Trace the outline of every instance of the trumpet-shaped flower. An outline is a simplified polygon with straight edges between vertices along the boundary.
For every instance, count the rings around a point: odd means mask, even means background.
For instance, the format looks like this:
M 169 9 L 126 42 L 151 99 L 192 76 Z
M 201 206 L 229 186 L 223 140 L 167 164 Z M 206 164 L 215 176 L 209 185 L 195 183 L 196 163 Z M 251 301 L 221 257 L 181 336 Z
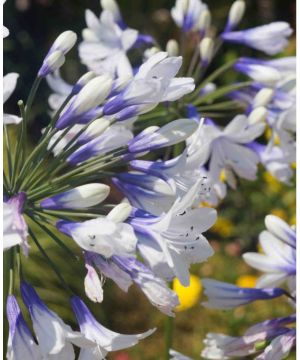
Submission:
M 295 230 L 282 220 L 274 215 L 269 215 L 265 218 L 265 222 L 267 229 L 260 234 L 259 239 L 259 243 L 263 250 L 263 253 L 245 253 L 243 256 L 244 260 L 251 266 L 265 273 L 258 280 L 256 286 L 260 288 L 268 286 L 277 286 L 288 280 L 292 285 L 296 272 L 296 234 Z
M 3 104 L 7 101 L 14 91 L 16 87 L 17 81 L 19 74 L 15 73 L 9 73 L 3 77 Z M 21 122 L 22 118 L 15 115 L 3 113 L 3 120 L 4 124 L 17 124 Z
M 6 358 L 9 360 L 21 359 L 28 360 L 39 360 L 42 358 L 39 346 L 35 342 L 29 329 L 24 319 L 16 299 L 14 295 L 9 295 L 7 299 L 7 316 L 9 324 L 9 337 L 7 347 L 7 353 Z
M 81 347 L 89 347 L 93 344 L 84 335 L 71 329 L 71 327 L 65 324 L 60 317 L 50 310 L 42 301 L 32 286 L 23 281 L 21 284 L 21 294 L 24 302 L 30 313 L 33 324 L 33 328 L 37 338 L 43 359 L 53 356 L 54 359 L 55 356 L 68 359 L 75 359 L 75 355 L 72 344 Z
M 98 74 L 108 73 L 113 77 L 118 77 L 123 78 L 133 74 L 131 65 L 127 56 L 127 52 L 131 49 L 138 39 L 138 31 L 128 28 L 122 29 L 116 20 L 113 12 L 106 10 L 102 12 L 99 19 L 89 10 L 87 10 L 85 15 L 87 27 L 83 32 L 83 41 L 79 46 L 79 55 L 83 64 L 84 64 L 91 70 Z
M 279 288 L 265 288 L 261 289 L 249 288 L 242 288 L 231 284 L 210 279 L 203 279 L 202 283 L 205 289 L 205 294 L 208 298 L 208 301 L 203 303 L 203 305 L 210 308 L 229 309 L 258 300 L 266 300 L 278 297 L 286 293 L 284 290 Z
M 207 5 L 200 0 L 176 0 L 175 5 L 171 10 L 171 14 L 173 19 L 177 25 L 185 32 L 189 31 L 194 30 L 194 31 L 199 30 L 199 20 L 203 11 L 207 10 Z
M 267 344 L 281 338 L 282 335 L 291 336 L 294 331 L 284 326 L 292 323 L 296 320 L 295 316 L 290 316 L 288 317 L 280 318 L 264 321 L 253 326 L 248 329 L 242 337 L 234 337 L 216 333 L 208 333 L 204 341 L 205 347 L 201 354 L 205 359 L 217 360 L 221 360 L 235 358 L 240 358 L 259 353 L 268 348 Z M 261 354 L 255 359 L 270 359 L 269 357 L 265 357 Z M 274 357 L 279 360 L 283 357 Z M 280 355 L 279 351 L 276 355 Z
M 269 55 L 274 55 L 280 52 L 287 46 L 288 42 L 288 38 L 293 32 L 289 24 L 285 22 L 274 22 L 267 25 L 260 26 L 253 28 L 241 31 L 226 32 L 222 34 L 222 39 L 230 42 L 242 44 L 264 52 Z
M 105 200 L 109 193 L 110 189 L 108 185 L 93 183 L 89 183 L 91 184 L 82 185 L 60 194 L 51 197 L 43 200 L 40 205 L 44 208 L 49 209 L 62 209 L 85 208 L 95 206 Z
M 209 208 L 191 208 L 199 187 L 199 183 L 196 183 L 184 197 L 178 199 L 167 213 L 163 214 L 159 217 L 155 217 L 141 211 L 137 211 L 135 216 L 131 217 L 128 221 L 133 227 L 139 239 L 139 242 L 143 243 L 145 237 L 150 243 L 153 242 L 158 245 L 174 275 L 178 278 L 183 285 L 188 286 L 190 277 L 189 274 L 189 268 L 190 264 L 204 261 L 213 254 L 213 250 L 205 238 L 201 233 L 206 231 L 213 225 L 216 220 L 216 210 Z M 144 251 L 143 255 L 148 263 L 156 263 L 159 258 L 153 253 L 151 244 L 149 251 Z M 151 258 L 155 255 L 155 259 Z
M 84 303 L 79 297 L 73 296 L 71 299 L 71 304 L 74 312 L 79 324 L 81 331 L 84 335 L 93 345 L 91 348 L 81 349 L 79 357 L 79 360 L 104 360 L 108 352 L 121 350 L 136 345 L 141 340 L 152 334 L 157 329 L 152 329 L 140 334 L 132 335 L 125 335 L 114 332 L 101 325 L 93 316 Z
M 22 192 L 12 197 L 8 201 L 3 203 L 3 241 L 3 247 L 4 251 L 16 245 L 21 245 L 25 255 L 28 256 L 29 246 L 27 241 L 28 233 L 28 228 L 24 218 L 22 214 L 25 201 L 26 201 L 26 195 Z
M 60 221 L 56 224 L 59 230 L 69 236 L 82 248 L 87 251 L 92 251 L 109 258 L 114 255 L 129 256 L 134 255 L 136 247 L 137 239 L 134 233 L 132 226 L 126 223 L 115 221 L 110 212 L 106 217 L 98 218 L 81 222 L 76 222 Z
M 168 57 L 167 52 L 158 52 L 141 65 L 137 73 L 125 88 L 116 96 L 110 99 L 104 106 L 103 111 L 105 115 L 111 115 L 120 111 L 129 106 L 152 105 L 154 106 L 163 101 L 174 101 L 193 91 L 195 87 L 194 80 L 191 78 L 175 78 L 182 64 L 182 57 Z

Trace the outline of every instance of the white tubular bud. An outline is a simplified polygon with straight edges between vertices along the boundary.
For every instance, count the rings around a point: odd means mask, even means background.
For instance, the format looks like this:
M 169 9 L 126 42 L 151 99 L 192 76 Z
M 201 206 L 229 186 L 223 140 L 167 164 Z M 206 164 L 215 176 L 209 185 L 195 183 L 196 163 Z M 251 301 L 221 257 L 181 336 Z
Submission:
M 106 98 L 110 92 L 112 87 L 112 79 L 107 75 L 102 75 L 96 77 L 87 83 L 78 94 L 72 105 L 73 110 L 76 114 L 80 114 L 85 112 L 101 104 Z
M 74 46 L 77 40 L 77 36 L 75 32 L 68 30 L 59 35 L 55 41 L 54 42 L 50 50 L 51 51 L 59 50 L 63 52 L 65 54 Z
M 99 40 L 96 35 L 91 29 L 87 28 L 86 28 L 82 30 L 82 36 L 83 40 L 87 41 L 88 42 L 94 42 Z
M 186 13 L 188 10 L 189 4 L 189 0 L 179 0 L 181 3 L 181 7 L 183 12 Z
M 171 39 L 167 42 L 166 49 L 168 56 L 178 56 L 179 52 L 179 46 L 177 41 L 173 39 Z
M 267 114 L 267 110 L 265 107 L 261 106 L 256 108 L 249 114 L 248 119 L 249 126 L 260 122 L 264 122 L 266 118 Z
M 83 135 L 84 138 L 91 139 L 95 138 L 102 134 L 110 125 L 110 121 L 105 118 L 100 118 L 93 121 L 84 132 Z
M 102 184 L 95 183 L 91 183 L 85 185 L 79 186 L 71 190 L 65 192 L 43 200 L 40 205 L 44 208 L 51 209 L 78 209 L 91 207 L 96 205 L 104 201 L 109 194 L 110 190 L 109 186 Z
M 272 99 L 274 94 L 274 90 L 270 88 L 263 88 L 258 92 L 254 98 L 252 107 L 255 108 L 268 105 L 268 104 Z
M 106 10 L 112 13 L 115 20 L 118 21 L 121 19 L 121 15 L 120 10 L 118 6 L 118 5 L 115 0 L 101 0 L 100 3 L 103 10 Z
M 214 48 L 214 44 L 212 39 L 207 37 L 202 40 L 201 41 L 199 45 L 200 54 L 202 62 L 202 63 L 207 64 L 211 59 L 213 55 Z
M 209 10 L 207 9 L 206 9 L 201 12 L 197 26 L 197 28 L 200 32 L 205 34 L 208 28 L 210 27 L 211 23 L 211 14 Z
M 128 203 L 120 203 L 111 210 L 107 216 L 107 218 L 111 220 L 116 223 L 121 223 L 125 221 L 129 216 L 132 210 L 132 206 Z
M 236 27 L 240 22 L 245 12 L 245 4 L 244 0 L 236 0 L 232 5 L 229 12 L 228 19 L 227 27 L 229 27 L 228 31 L 230 31 Z
M 93 71 L 89 71 L 80 77 L 74 86 L 72 92 L 73 90 L 73 94 L 77 94 L 89 81 L 96 77 L 96 75 Z
M 39 78 L 40 77 L 44 77 L 60 68 L 64 63 L 65 61 L 65 57 L 63 52 L 59 50 L 56 51 L 54 51 L 47 56 L 44 61 L 38 73 Z
M 88 271 L 84 281 L 85 292 L 88 297 L 91 301 L 101 303 L 103 300 L 103 290 L 101 281 L 99 278 L 98 274 L 95 269 L 91 266 L 87 264 L 86 263 L 86 267 Z

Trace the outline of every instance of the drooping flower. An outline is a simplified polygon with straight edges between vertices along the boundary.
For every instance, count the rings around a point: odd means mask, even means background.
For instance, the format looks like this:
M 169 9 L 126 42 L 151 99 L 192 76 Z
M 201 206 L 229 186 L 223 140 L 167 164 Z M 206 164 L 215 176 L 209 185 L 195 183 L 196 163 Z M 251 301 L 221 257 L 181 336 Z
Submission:
M 92 343 L 92 347 L 83 349 L 81 349 L 79 357 L 80 360 L 104 360 L 108 352 L 121 350 L 136 345 L 141 340 L 152 334 L 157 329 L 152 329 L 140 334 L 130 335 L 119 334 L 108 329 L 102 325 L 95 319 L 82 300 L 76 296 L 71 297 L 71 304 L 83 335 Z
M 288 23 L 278 21 L 280 22 L 274 22 L 267 25 L 260 26 L 242 31 L 224 32 L 221 36 L 223 40 L 230 42 L 243 44 L 245 45 L 264 52 L 269 55 L 274 55 L 280 52 L 287 46 L 288 42 L 287 38 L 291 35 L 293 31 Z
M 262 288 L 268 286 L 277 286 L 287 281 L 293 286 L 296 270 L 296 231 L 281 219 L 273 215 L 269 215 L 265 217 L 265 222 L 267 229 L 260 234 L 259 239 L 259 243 L 263 250 L 263 253 L 246 253 L 242 256 L 247 264 L 265 273 L 257 280 L 257 287 Z
M 12 197 L 6 202 L 3 203 L 3 226 L 4 224 L 3 233 L 3 247 L 4 251 L 16 245 L 21 245 L 24 254 L 28 257 L 29 246 L 27 241 L 28 233 L 28 228 L 25 220 L 23 214 L 23 209 L 26 199 L 26 194 L 22 192 Z
M 202 283 L 205 289 L 204 294 L 208 296 L 208 301 L 204 302 L 203 305 L 210 308 L 229 309 L 258 300 L 266 300 L 278 297 L 285 294 L 285 290 L 278 288 L 264 288 L 260 289 L 239 287 L 235 285 L 210 279 L 203 279 Z
M 9 360 L 23 359 L 28 360 L 30 359 L 35 360 L 40 360 L 42 355 L 39 347 L 34 340 L 30 331 L 24 319 L 16 299 L 14 295 L 9 295 L 7 299 L 7 316 L 9 324 L 9 337 L 7 347 L 7 353 L 6 358 Z
M 61 318 L 47 307 L 42 301 L 32 286 L 23 281 L 21 284 L 21 294 L 24 302 L 29 311 L 32 321 L 34 331 L 38 341 L 40 350 L 43 358 L 59 356 L 62 358 L 70 359 L 75 359 L 75 355 L 72 344 L 73 344 L 79 347 L 89 347 L 93 345 L 84 335 L 79 332 L 73 331 L 70 326 L 66 325 Z
M 17 83 L 17 80 L 19 76 L 19 74 L 15 73 L 9 73 L 3 77 L 3 104 L 7 101 L 14 91 Z M 3 123 L 6 124 L 17 124 L 21 122 L 22 118 L 15 115 L 4 113 L 3 116 Z

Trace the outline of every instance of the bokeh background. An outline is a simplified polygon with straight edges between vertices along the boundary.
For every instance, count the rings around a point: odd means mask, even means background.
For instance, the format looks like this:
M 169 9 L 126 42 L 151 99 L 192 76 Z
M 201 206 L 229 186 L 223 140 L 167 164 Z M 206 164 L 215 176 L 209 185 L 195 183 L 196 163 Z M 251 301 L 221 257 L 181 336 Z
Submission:
M 191 272 L 199 278 L 210 277 L 247 286 L 252 286 L 258 274 L 244 263 L 240 257 L 243 252 L 257 249 L 257 240 L 259 232 L 264 229 L 264 216 L 270 213 L 276 214 L 291 224 L 295 224 L 295 196 L 294 183 L 290 186 L 282 185 L 267 173 L 260 169 L 257 181 L 253 182 L 240 181 L 237 191 L 231 191 L 218 209 L 219 219 L 212 231 L 206 234 L 216 251 L 215 255 L 207 262 L 193 267 Z M 99 0 L 7 0 L 4 6 L 4 23 L 10 30 L 10 36 L 4 40 L 4 74 L 11 72 L 19 73 L 20 77 L 16 91 L 5 105 L 7 112 L 17 113 L 16 100 L 26 98 L 37 71 L 49 47 L 58 34 L 67 29 L 75 31 L 80 37 L 81 31 L 85 26 L 84 11 L 88 8 L 99 14 L 100 10 Z M 281 300 L 257 303 L 226 312 L 205 309 L 200 305 L 202 294 L 201 285 L 199 289 L 192 289 L 185 297 L 186 309 L 178 312 L 174 324 L 173 348 L 197 359 L 203 346 L 202 342 L 207 332 L 222 332 L 232 335 L 241 335 L 246 328 L 256 322 L 291 313 L 290 306 Z M 159 328 L 155 334 L 128 351 L 109 354 L 108 358 L 115 360 L 158 360 L 163 358 L 164 340 L 163 330 L 166 317 L 153 308 L 139 290 L 134 285 L 126 295 L 108 279 L 104 285 L 105 291 L 103 304 L 94 304 L 87 300 L 88 304 L 98 319 L 109 328 L 118 332 L 129 333 L 140 332 L 153 327 Z M 178 37 L 178 31 L 167 10 L 173 6 L 174 0 L 118 0 L 120 7 L 127 24 L 143 33 L 151 34 L 164 49 L 167 39 Z M 66 294 L 48 266 L 32 245 L 30 261 L 24 261 L 25 273 L 32 284 L 36 286 L 43 299 L 69 323 L 76 327 L 75 320 L 67 302 Z M 247 0 L 247 13 L 241 26 L 247 28 L 277 20 L 288 21 L 295 29 L 295 14 L 296 2 L 292 0 Z M 74 290 L 83 296 L 83 278 L 85 274 L 84 264 L 67 259 L 54 243 L 43 234 L 38 232 L 41 241 Z M 30 129 L 30 140 L 33 147 L 40 134 L 41 129 L 49 122 L 47 101 L 50 91 L 44 83 L 35 101 Z M 212 13 L 214 26 L 221 31 L 232 0 L 207 0 Z M 62 72 L 65 79 L 73 83 L 86 70 L 79 62 L 76 49 L 71 51 Z M 227 47 L 226 57 L 222 52 L 213 66 L 218 66 L 229 58 L 252 53 L 250 49 Z M 295 55 L 295 33 L 285 54 Z M 228 73 L 222 80 L 227 83 L 235 80 L 234 74 Z M 80 251 L 68 237 L 63 239 L 80 255 Z M 293 353 L 288 359 L 296 358 Z

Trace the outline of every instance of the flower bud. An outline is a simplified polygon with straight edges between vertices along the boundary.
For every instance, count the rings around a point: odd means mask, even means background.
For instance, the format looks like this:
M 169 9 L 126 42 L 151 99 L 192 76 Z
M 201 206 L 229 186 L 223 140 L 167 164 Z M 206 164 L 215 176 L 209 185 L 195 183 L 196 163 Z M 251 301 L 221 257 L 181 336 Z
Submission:
M 207 65 L 210 61 L 213 55 L 214 48 L 214 44 L 212 39 L 207 37 L 200 42 L 199 47 L 200 52 L 201 60 L 204 65 Z
M 112 85 L 112 79 L 107 75 L 102 75 L 94 78 L 86 84 L 78 94 L 74 102 L 73 107 L 74 105 L 74 110 L 77 114 L 85 112 L 101 104 L 105 99 L 108 95 L 111 89 Z
M 80 186 L 73 189 L 57 195 L 45 199 L 41 202 L 40 206 L 47 209 L 61 209 L 86 208 L 94 206 L 100 203 L 105 200 L 108 195 L 110 191 L 109 186 L 102 184 L 95 183 L 92 183 Z
M 77 35 L 72 31 L 68 30 L 70 31 L 66 31 L 59 35 L 57 38 L 54 42 L 50 50 L 50 52 L 58 50 L 62 51 L 65 54 L 71 50 L 71 49 L 75 44 L 77 39 Z
M 128 203 L 124 203 L 126 202 L 119 204 L 112 209 L 107 216 L 108 219 L 111 220 L 116 223 L 121 223 L 125 221 L 129 216 L 132 210 L 132 206 Z
M 110 125 L 110 121 L 105 118 L 98 118 L 91 123 L 84 132 L 78 139 L 78 143 L 82 144 L 87 142 L 101 135 Z
M 268 104 L 272 99 L 274 94 L 274 90 L 270 88 L 263 88 L 258 92 L 254 98 L 252 107 L 255 108 L 268 105 Z
M 96 35 L 91 29 L 87 28 L 86 28 L 82 30 L 82 37 L 84 41 L 91 42 L 99 41 L 99 40 Z
M 259 122 L 263 122 L 266 118 L 267 114 L 267 110 L 265 107 L 261 106 L 259 107 L 257 107 L 249 114 L 248 119 L 248 123 L 251 125 L 255 124 Z
M 73 94 L 77 94 L 89 81 L 96 77 L 96 75 L 93 71 L 89 71 L 79 78 L 75 85 L 74 84 L 73 91 L 72 89 Z
M 244 14 L 245 10 L 245 4 L 244 0 L 236 0 L 232 5 L 229 12 L 227 23 L 225 30 L 226 31 L 231 31 L 238 25 L 242 18 Z
M 173 39 L 170 39 L 167 43 L 166 48 L 167 54 L 168 52 L 168 56 L 178 56 L 179 54 L 179 46 L 177 41 Z
M 207 9 L 206 9 L 201 12 L 197 26 L 197 29 L 199 29 L 201 35 L 205 35 L 205 34 L 210 26 L 211 22 L 211 14 L 209 10 Z
M 112 13 L 115 21 L 118 22 L 122 19 L 118 5 L 115 0 L 102 0 L 100 1 L 102 9 L 105 10 L 106 10 Z
M 58 69 L 63 65 L 65 61 L 65 57 L 62 51 L 58 50 L 53 52 L 48 56 L 46 57 L 38 73 L 39 78 L 40 77 L 44 77 L 52 73 Z

